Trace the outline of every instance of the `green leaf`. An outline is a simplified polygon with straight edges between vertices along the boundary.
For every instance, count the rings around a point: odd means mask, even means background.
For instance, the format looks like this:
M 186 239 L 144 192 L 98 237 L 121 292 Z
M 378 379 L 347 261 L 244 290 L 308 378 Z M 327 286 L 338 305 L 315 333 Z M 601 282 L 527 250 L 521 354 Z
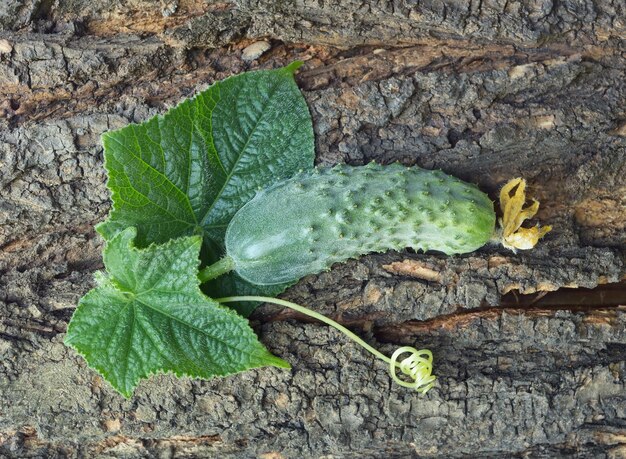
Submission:
M 195 234 L 204 235 L 202 259 L 207 264 L 223 256 L 225 230 L 233 215 L 261 189 L 294 174 L 299 170 L 312 168 L 314 160 L 314 139 L 311 118 L 306 103 L 293 78 L 293 73 L 302 63 L 296 61 L 287 67 L 275 70 L 244 73 L 216 83 L 192 99 L 186 100 L 163 116 L 156 116 L 141 124 L 135 124 L 104 134 L 105 165 L 109 176 L 108 186 L 112 193 L 113 207 L 108 219 L 96 228 L 107 241 L 124 228 L 134 226 L 138 229 L 137 246 L 165 242 L 172 238 Z M 277 293 L 275 286 L 271 291 L 258 286 L 255 291 L 262 294 Z M 227 285 L 251 286 L 245 281 L 240 279 Z M 244 290 L 223 290 L 219 293 L 234 295 Z
M 201 230 L 220 247 L 226 226 L 236 211 L 261 189 L 304 168 L 313 167 L 314 151 L 312 125 L 307 106 L 292 76 L 298 64 L 276 70 L 244 73 L 216 83 L 192 99 L 188 99 L 162 116 L 156 116 L 139 125 L 134 124 L 104 134 L 105 164 L 109 174 L 108 185 L 112 192 L 113 207 L 108 220 L 97 227 L 106 240 L 125 227 L 134 226 L 138 228 L 137 244 L 141 245 L 164 241 Z
M 179 376 L 208 378 L 230 374 L 267 365 L 289 368 L 288 363 L 270 353 L 258 340 L 246 319 L 202 294 L 197 278 L 201 240 L 200 236 L 182 237 L 161 245 L 151 245 L 143 250 L 135 248 L 133 242 L 137 231 L 131 227 L 119 233 L 108 242 L 104 250 L 104 262 L 109 275 L 99 273 L 97 286 L 81 299 L 69 325 L 65 343 L 73 347 L 108 381 L 124 396 L 129 397 L 140 380 L 158 372 L 172 372 Z

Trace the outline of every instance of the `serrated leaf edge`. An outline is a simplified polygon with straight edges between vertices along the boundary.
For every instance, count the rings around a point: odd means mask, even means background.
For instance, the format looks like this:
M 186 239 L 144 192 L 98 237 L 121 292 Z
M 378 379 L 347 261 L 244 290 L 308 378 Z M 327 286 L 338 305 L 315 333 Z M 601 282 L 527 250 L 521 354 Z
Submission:
M 70 328 L 73 320 L 69 321 L 64 341 L 65 345 L 75 350 L 87 363 L 88 367 L 95 371 L 114 388 L 113 389 L 127 399 L 132 396 L 142 379 L 148 379 L 153 376 L 161 374 L 173 374 L 178 377 L 187 377 L 191 379 L 202 380 L 212 379 L 185 371 L 167 370 L 155 370 L 139 376 L 133 382 L 131 391 L 124 391 L 114 385 L 105 374 L 105 369 L 100 365 L 92 365 L 87 358 L 87 353 L 83 351 L 73 343 Z M 129 250 L 144 251 L 151 250 L 153 246 L 167 247 L 176 243 L 183 239 L 190 239 L 194 240 L 189 246 L 197 245 L 199 251 L 202 239 L 199 235 L 187 236 L 171 239 L 164 244 L 152 243 L 144 248 L 135 247 L 134 242 L 137 232 L 136 227 L 129 227 L 115 235 L 109 242 L 119 237 L 126 232 L 132 232 L 132 237 L 128 243 Z M 278 368 L 291 369 L 291 365 L 284 360 L 274 355 L 259 342 L 266 350 L 266 356 L 260 356 L 268 361 L 268 365 L 256 366 L 248 366 L 237 371 L 213 375 L 222 377 L 233 375 L 252 369 L 259 368 L 263 366 L 274 366 Z M 80 299 L 77 308 L 78 309 L 85 299 L 96 292 L 96 288 L 104 288 L 106 281 L 106 286 L 117 292 L 121 291 L 112 284 L 110 274 L 99 271 L 93 275 L 99 285 L 92 289 Z M 192 281 L 200 295 L 210 301 L 225 314 L 231 315 L 241 320 L 247 321 L 233 310 L 205 295 L 200 289 L 200 281 L 196 276 Z M 242 325 L 250 330 L 254 335 L 257 335 L 248 323 Z M 201 264 L 198 255 L 196 268 Z

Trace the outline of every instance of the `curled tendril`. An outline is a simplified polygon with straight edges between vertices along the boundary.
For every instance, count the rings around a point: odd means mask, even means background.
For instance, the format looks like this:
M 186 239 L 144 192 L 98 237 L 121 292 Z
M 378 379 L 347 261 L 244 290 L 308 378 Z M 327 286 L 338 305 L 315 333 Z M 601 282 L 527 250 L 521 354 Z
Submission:
M 403 387 L 412 388 L 421 393 L 424 394 L 433 387 L 436 376 L 432 375 L 432 367 L 433 357 L 432 352 L 426 349 L 418 350 L 409 346 L 404 346 L 396 350 L 392 355 L 390 362 L 390 375 L 395 382 Z M 412 381 L 406 381 L 399 378 L 396 371 L 396 367 L 400 369 L 401 373 L 409 377 Z M 411 354 L 399 363 L 397 361 L 400 355 L 407 353 Z
M 275 298 L 259 296 L 234 296 L 216 299 L 221 303 L 226 303 L 240 301 L 248 301 L 265 302 L 284 306 L 307 315 L 327 324 L 343 333 L 372 354 L 390 365 L 390 374 L 393 380 L 401 386 L 414 389 L 419 393 L 424 394 L 433 387 L 436 378 L 432 373 L 433 356 L 431 351 L 426 349 L 418 350 L 409 346 L 405 346 L 396 350 L 390 359 L 371 346 L 358 336 L 342 325 L 323 315 L 293 302 Z M 396 373 L 396 368 L 400 369 L 401 373 L 411 379 L 411 382 L 400 379 Z M 398 356 L 408 352 L 410 356 L 397 363 Z

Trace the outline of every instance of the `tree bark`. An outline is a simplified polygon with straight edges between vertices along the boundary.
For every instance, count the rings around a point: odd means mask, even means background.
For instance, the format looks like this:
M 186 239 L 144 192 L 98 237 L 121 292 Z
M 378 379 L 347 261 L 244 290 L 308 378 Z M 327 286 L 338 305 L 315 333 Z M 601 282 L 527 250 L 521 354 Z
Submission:
M 624 282 L 626 239 L 626 12 L 623 2 L 606 0 L 571 2 L 338 1 L 326 2 L 223 1 L 9 0 L 0 6 L 0 457 L 331 457 L 527 456 L 626 457 L 626 304 L 624 283 L 611 288 L 605 297 L 585 305 L 583 293 L 538 301 L 547 292 Z M 383 365 L 332 329 L 271 305 L 259 308 L 252 320 L 265 346 L 294 365 L 291 371 L 266 368 L 208 382 L 159 375 L 141 383 L 132 399 L 124 400 L 61 341 L 77 300 L 93 286 L 92 273 L 102 268 L 101 243 L 92 226 L 106 217 L 110 205 L 99 137 L 105 131 L 147 119 L 222 78 L 245 70 L 283 66 L 295 59 L 306 61 L 297 77 L 313 115 L 318 164 L 393 162 L 436 168 L 477 184 L 495 200 L 500 186 L 518 175 L 529 181 L 529 194 L 542 201 L 537 220 L 555 228 L 533 251 L 514 253 L 492 245 L 465 256 L 447 257 L 408 251 L 366 256 L 334 267 L 330 272 L 305 278 L 283 296 L 334 317 L 388 354 L 401 344 L 430 348 L 435 354 L 436 387 L 423 397 L 393 384 Z M 259 57 L 251 56 L 245 48 L 262 39 L 272 46 Z

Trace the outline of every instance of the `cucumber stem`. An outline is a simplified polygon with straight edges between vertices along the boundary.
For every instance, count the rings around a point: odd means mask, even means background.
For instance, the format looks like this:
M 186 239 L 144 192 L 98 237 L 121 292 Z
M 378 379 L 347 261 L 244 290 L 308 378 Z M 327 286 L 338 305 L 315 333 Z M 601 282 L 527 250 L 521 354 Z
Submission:
M 225 256 L 216 262 L 204 268 L 199 271 L 198 276 L 200 283 L 204 283 L 208 281 L 216 278 L 233 270 L 235 266 L 233 259 L 229 256 Z
M 298 304 L 289 301 L 263 296 L 233 296 L 216 299 L 219 303 L 240 302 L 249 301 L 271 303 L 289 308 L 321 321 L 343 333 L 375 356 L 388 364 L 390 373 L 394 381 L 404 387 L 414 388 L 418 392 L 425 394 L 434 384 L 436 378 L 432 373 L 432 352 L 426 349 L 418 350 L 408 346 L 401 347 L 395 351 L 391 358 L 389 358 L 371 346 L 355 334 L 342 325 L 323 315 Z M 396 368 L 413 380 L 407 381 L 398 378 L 396 373 Z M 398 357 L 406 352 L 411 355 L 398 363 Z

